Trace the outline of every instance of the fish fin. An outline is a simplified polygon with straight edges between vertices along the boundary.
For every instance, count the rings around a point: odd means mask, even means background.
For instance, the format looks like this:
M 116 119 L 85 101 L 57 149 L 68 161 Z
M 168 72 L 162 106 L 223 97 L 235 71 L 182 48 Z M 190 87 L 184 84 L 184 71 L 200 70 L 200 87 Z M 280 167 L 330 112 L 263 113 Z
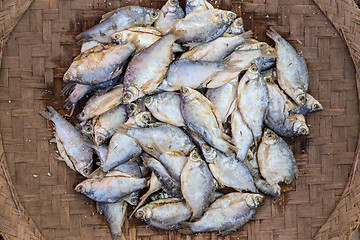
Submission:
M 102 178 L 107 174 L 103 171 L 102 167 L 99 167 L 99 168 L 92 172 L 88 177 L 89 179 Z
M 111 78 L 114 78 L 120 75 L 123 71 L 123 65 L 119 66 L 111 75 Z
M 195 233 L 190 229 L 190 227 L 192 224 L 193 223 L 186 222 L 182 222 L 180 223 L 179 224 L 181 229 L 178 230 L 179 233 L 186 234 L 191 234 Z
M 106 20 L 112 16 L 117 12 L 120 10 L 118 8 L 114 10 L 106 13 L 102 15 L 102 17 L 99 23 L 101 23 Z
M 143 206 L 148 197 L 154 192 L 150 191 L 152 189 L 149 189 L 142 197 L 141 195 L 140 201 L 136 207 L 132 212 L 130 216 L 129 215 L 129 219 L 133 216 L 134 212 L 135 214 L 137 210 L 142 206 Z
M 118 234 L 120 235 L 112 235 L 112 239 L 115 240 L 127 240 L 123 234 L 123 233 Z
M 181 46 L 180 44 L 176 43 L 174 43 L 172 49 L 173 52 L 184 52 L 185 51 Z
M 187 32 L 187 30 L 181 29 L 176 29 L 176 25 L 178 24 L 174 23 L 172 28 L 168 31 L 166 35 L 174 35 L 176 40 L 180 38 L 186 34 Z
M 134 175 L 132 174 L 127 173 L 119 171 L 112 171 L 108 172 L 105 176 L 106 177 L 125 177 L 134 178 Z
M 69 82 L 61 91 L 61 96 L 68 95 L 73 91 L 76 85 L 77 84 L 73 82 Z
M 58 114 L 56 110 L 53 108 L 49 106 L 48 107 L 47 105 L 46 110 L 43 110 L 39 111 L 39 114 L 45 118 L 49 120 L 50 120 L 57 114 Z
M 238 148 L 231 143 L 229 142 L 227 142 L 228 144 L 229 149 L 228 150 L 225 154 L 225 155 L 230 156 L 232 156 L 235 151 L 236 154 L 239 150 Z
M 253 36 L 253 32 L 254 31 L 251 30 L 247 31 L 239 35 L 240 36 L 244 38 L 245 39 L 251 39 Z
M 280 34 L 276 32 L 274 28 L 272 27 L 270 27 L 270 30 L 267 30 L 266 33 L 267 36 L 276 42 L 279 42 L 282 38 Z
M 103 214 L 103 211 L 101 207 L 99 202 L 95 202 L 96 204 L 96 212 L 101 215 Z
M 222 133 L 222 138 L 225 140 L 230 142 L 232 139 L 230 136 L 225 133 Z

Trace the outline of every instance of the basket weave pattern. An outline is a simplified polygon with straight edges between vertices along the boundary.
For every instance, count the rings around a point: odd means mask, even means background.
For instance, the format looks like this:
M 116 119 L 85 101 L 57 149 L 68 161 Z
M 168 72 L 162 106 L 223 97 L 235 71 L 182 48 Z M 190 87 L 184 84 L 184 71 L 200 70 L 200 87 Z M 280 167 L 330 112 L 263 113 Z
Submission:
M 49 144 L 52 134 L 51 124 L 38 115 L 37 111 L 47 105 L 51 105 L 56 109 L 62 109 L 64 98 L 59 94 L 63 86 L 62 76 L 73 59 L 79 52 L 80 47 L 75 44 L 74 35 L 96 24 L 103 13 L 124 5 L 130 4 L 155 7 L 161 7 L 166 1 L 118 1 L 62 0 L 58 1 L 42 0 L 34 0 L 28 11 L 24 14 L 8 40 L 2 60 L 0 80 L 0 131 L 3 141 L 9 173 L 21 203 L 27 211 L 40 231 L 46 239 L 102 239 L 111 237 L 104 217 L 95 213 L 94 203 L 85 197 L 74 192 L 74 186 L 81 181 L 82 177 L 68 169 L 64 162 L 57 161 L 54 144 Z M 126 222 L 125 227 L 130 239 L 150 240 L 157 239 L 312 239 L 333 211 L 343 192 L 352 168 L 356 148 L 358 144 L 359 124 L 358 100 L 354 68 L 345 43 L 331 23 L 313 2 L 307 0 L 237 1 L 224 0 L 210 2 L 219 7 L 241 13 L 245 23 L 245 29 L 252 29 L 256 38 L 272 43 L 265 36 L 265 29 L 273 25 L 297 50 L 301 51 L 308 65 L 310 80 L 310 93 L 320 100 L 325 110 L 306 117 L 311 131 L 309 136 L 289 140 L 299 165 L 300 175 L 294 184 L 285 187 L 281 199 L 275 201 L 267 199 L 252 221 L 239 231 L 229 236 L 221 237 L 214 234 L 203 234 L 195 236 L 187 236 L 174 232 L 168 232 L 155 230 L 134 219 Z M 1 217 L 9 215 L 0 206 L 0 229 L 9 235 L 23 239 L 26 231 L 14 231 L 10 234 L 1 228 L 1 223 L 7 221 Z M 0 189 L 8 190 L 6 182 L 0 177 Z M 0 194 L 7 199 L 9 207 L 12 202 L 11 195 Z M 40 238 L 40 235 L 33 226 L 34 233 L 32 238 Z M 13 217 L 17 214 L 16 208 L 12 208 Z M 65 110 L 59 113 L 66 114 Z

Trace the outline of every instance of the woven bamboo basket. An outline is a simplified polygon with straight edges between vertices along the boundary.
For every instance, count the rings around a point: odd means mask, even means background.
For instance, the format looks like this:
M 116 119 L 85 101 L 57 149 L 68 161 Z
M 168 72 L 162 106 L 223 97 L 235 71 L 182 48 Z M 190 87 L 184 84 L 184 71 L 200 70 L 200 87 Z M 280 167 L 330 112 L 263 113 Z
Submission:
M 281 198 L 274 200 L 268 198 L 248 224 L 237 232 L 224 237 L 213 234 L 203 234 L 188 236 L 173 232 L 157 231 L 134 219 L 125 222 L 125 230 L 129 239 L 153 240 L 172 239 L 225 239 L 229 240 L 242 239 L 347 239 L 359 224 L 360 208 L 360 171 L 357 163 L 359 144 L 359 110 L 358 93 L 360 81 L 355 69 L 360 67 L 360 11 L 352 0 L 236 0 L 214 0 L 210 2 L 220 8 L 234 11 L 243 17 L 246 29 L 252 29 L 256 38 L 273 44 L 265 35 L 265 30 L 273 25 L 305 58 L 308 65 L 310 78 L 310 93 L 322 102 L 325 111 L 309 115 L 307 119 L 311 132 L 309 136 L 286 140 L 292 145 L 300 171 L 299 178 L 292 185 L 285 187 Z M 0 232 L 4 239 L 110 239 L 109 229 L 103 216 L 96 214 L 94 202 L 74 192 L 74 186 L 82 180 L 80 176 L 67 168 L 65 164 L 56 159 L 55 146 L 49 143 L 52 133 L 51 127 L 37 112 L 48 104 L 66 114 L 62 109 L 64 97 L 60 96 L 63 74 L 81 48 L 75 44 L 74 36 L 96 24 L 103 13 L 125 5 L 139 5 L 160 8 L 166 1 L 132 0 L 122 1 L 104 0 L 5 0 L 0 2 L 0 45 L 1 49 L 0 90 Z

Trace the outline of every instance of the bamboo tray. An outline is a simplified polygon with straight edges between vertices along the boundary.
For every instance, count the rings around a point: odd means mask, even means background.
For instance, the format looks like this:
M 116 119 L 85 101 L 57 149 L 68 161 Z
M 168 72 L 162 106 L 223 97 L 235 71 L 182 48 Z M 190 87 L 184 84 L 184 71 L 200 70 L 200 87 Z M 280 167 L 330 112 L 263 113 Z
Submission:
M 357 88 L 360 79 L 356 77 L 354 65 L 359 68 L 360 62 L 360 11 L 351 0 L 315 0 L 316 4 L 310 0 L 212 0 L 212 4 L 220 8 L 234 11 L 243 17 L 246 29 L 253 29 L 255 38 L 273 44 L 265 35 L 265 30 L 272 25 L 305 57 L 309 70 L 311 94 L 322 102 L 325 111 L 309 115 L 307 119 L 311 132 L 309 136 L 289 139 L 301 172 L 295 183 L 285 188 L 281 198 L 276 200 L 268 198 L 250 222 L 236 233 L 223 237 L 212 234 L 203 234 L 188 236 L 173 232 L 160 231 L 150 228 L 135 219 L 125 222 L 125 228 L 129 239 L 153 240 L 172 239 L 212 239 L 253 239 L 312 239 L 345 239 L 359 223 L 360 203 L 360 173 L 353 164 L 357 157 L 360 118 Z M 0 3 L 0 48 L 4 42 L 0 79 L 0 199 L 0 235 L 7 239 L 111 239 L 105 218 L 95 213 L 94 203 L 82 195 L 74 193 L 74 186 L 83 179 L 56 159 L 55 145 L 49 143 L 52 133 L 51 126 L 38 114 L 38 110 L 50 105 L 62 111 L 64 97 L 60 96 L 63 74 L 81 48 L 75 44 L 74 36 L 96 24 L 104 13 L 121 6 L 132 4 L 160 8 L 166 1 L 129 0 L 125 1 L 99 0 L 5 0 Z M 354 59 L 349 56 L 346 40 Z M 320 8 L 325 12 L 328 18 L 323 14 Z

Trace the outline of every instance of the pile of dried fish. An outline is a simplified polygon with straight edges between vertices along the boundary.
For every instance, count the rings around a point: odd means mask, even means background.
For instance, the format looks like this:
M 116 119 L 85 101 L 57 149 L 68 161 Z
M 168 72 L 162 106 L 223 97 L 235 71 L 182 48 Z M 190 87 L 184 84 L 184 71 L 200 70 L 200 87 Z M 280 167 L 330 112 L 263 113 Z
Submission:
M 213 8 L 206 0 L 186 0 L 186 15 L 179 5 L 178 0 L 168 0 L 161 10 L 137 6 L 122 7 L 104 15 L 99 24 L 75 37 L 82 46 L 82 52 L 76 57 L 64 76 L 65 87 L 62 94 L 69 94 L 65 106 L 72 114 L 79 100 L 91 96 L 78 116 L 82 130 L 72 125 L 51 107 L 39 113 L 54 123 L 55 141 L 61 158 L 71 169 L 88 178 L 76 186 L 75 190 L 96 201 L 109 222 L 111 231 L 115 239 L 124 238 L 121 227 L 127 215 L 128 205 L 134 206 L 133 215 L 158 229 L 179 230 L 183 233 L 214 232 L 225 234 L 235 231 L 249 221 L 266 195 L 278 198 L 281 189 L 279 184 L 289 184 L 296 178 L 298 170 L 294 156 L 289 146 L 282 138 L 310 134 L 304 115 L 323 109 L 321 104 L 307 93 L 309 80 L 306 63 L 293 47 L 272 28 L 267 34 L 275 43 L 275 48 L 252 39 L 252 31 L 244 31 L 242 19 L 232 12 Z

